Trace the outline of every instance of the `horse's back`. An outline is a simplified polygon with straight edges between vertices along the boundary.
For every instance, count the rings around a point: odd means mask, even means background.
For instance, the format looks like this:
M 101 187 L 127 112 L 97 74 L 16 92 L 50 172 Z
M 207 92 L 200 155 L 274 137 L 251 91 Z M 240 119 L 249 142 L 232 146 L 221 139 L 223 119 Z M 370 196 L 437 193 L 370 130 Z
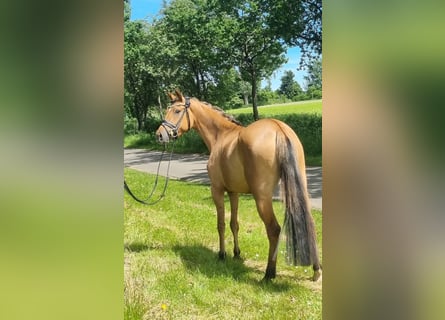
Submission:
M 282 143 L 287 139 L 291 142 L 293 149 L 300 171 L 305 175 L 305 164 L 303 148 L 299 139 L 296 134 L 288 125 L 281 121 L 274 119 L 262 119 L 253 123 L 244 129 L 240 135 L 239 141 L 241 152 L 245 166 L 245 173 L 246 179 L 251 186 L 255 186 L 261 189 L 260 192 L 272 192 L 279 179 L 280 171 L 280 165 L 277 156 L 277 143 Z

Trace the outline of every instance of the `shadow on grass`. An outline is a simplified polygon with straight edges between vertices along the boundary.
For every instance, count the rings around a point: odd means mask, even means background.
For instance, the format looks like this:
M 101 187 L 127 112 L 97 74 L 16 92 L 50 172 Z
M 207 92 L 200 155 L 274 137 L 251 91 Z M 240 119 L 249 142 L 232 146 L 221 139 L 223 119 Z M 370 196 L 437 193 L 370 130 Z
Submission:
M 151 250 L 165 250 L 166 248 L 162 245 L 152 245 L 150 246 L 144 243 L 138 242 L 134 242 L 130 243 L 125 243 L 124 246 L 125 251 L 136 253 L 139 253 Z
M 124 248 L 126 251 L 133 252 L 142 252 L 147 250 L 150 249 L 149 246 L 143 243 L 139 242 L 131 242 L 133 243 L 125 244 L 124 243 Z
M 263 278 L 264 272 L 257 269 L 248 267 L 244 264 L 242 259 L 235 259 L 229 256 L 227 256 L 225 260 L 220 260 L 215 252 L 201 245 L 194 245 L 192 246 L 174 246 L 173 251 L 179 255 L 184 266 L 192 273 L 197 273 L 202 274 L 210 278 L 230 278 L 237 281 L 246 283 L 264 290 L 274 292 L 280 292 L 287 291 L 292 287 L 286 282 L 280 281 L 276 279 L 272 281 L 259 281 Z

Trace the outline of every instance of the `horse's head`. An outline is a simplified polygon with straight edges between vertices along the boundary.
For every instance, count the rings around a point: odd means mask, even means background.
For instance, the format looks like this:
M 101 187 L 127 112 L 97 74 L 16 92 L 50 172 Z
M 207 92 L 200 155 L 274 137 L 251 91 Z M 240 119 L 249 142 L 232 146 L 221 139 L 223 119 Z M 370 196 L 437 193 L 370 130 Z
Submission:
M 160 143 L 166 143 L 170 141 L 170 139 L 176 139 L 191 128 L 191 121 L 189 112 L 190 102 L 190 98 L 184 97 L 180 91 L 176 89 L 175 93 L 167 93 L 171 101 L 171 106 L 167 110 L 165 114 L 164 119 L 162 123 L 156 131 L 156 135 Z

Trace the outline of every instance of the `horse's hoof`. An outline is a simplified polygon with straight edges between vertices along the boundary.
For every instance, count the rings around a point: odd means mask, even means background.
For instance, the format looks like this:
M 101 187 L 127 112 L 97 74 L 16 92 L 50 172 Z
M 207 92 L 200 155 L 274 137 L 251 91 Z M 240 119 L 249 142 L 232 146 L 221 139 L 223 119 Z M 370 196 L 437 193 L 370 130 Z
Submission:
M 267 275 L 265 275 L 261 281 L 261 283 L 271 283 L 272 281 L 275 277 L 276 276 L 271 277 Z
M 267 277 L 263 277 L 261 281 L 259 282 L 263 284 L 271 283 L 272 281 L 273 280 Z
M 236 261 L 244 261 L 244 260 L 243 257 L 242 259 L 240 255 L 236 255 L 232 258 Z
M 233 258 L 236 260 L 243 260 L 240 255 L 240 250 L 234 250 L 234 254 Z
M 226 256 L 226 252 L 220 252 L 219 251 L 218 256 L 220 260 L 225 260 Z
M 264 276 L 263 280 L 266 281 L 266 282 L 271 280 L 275 278 L 276 276 L 276 271 L 266 270 L 265 276 Z
M 321 278 L 322 272 L 321 274 L 321 269 L 314 271 L 314 274 L 312 278 L 312 281 L 316 282 L 317 281 Z

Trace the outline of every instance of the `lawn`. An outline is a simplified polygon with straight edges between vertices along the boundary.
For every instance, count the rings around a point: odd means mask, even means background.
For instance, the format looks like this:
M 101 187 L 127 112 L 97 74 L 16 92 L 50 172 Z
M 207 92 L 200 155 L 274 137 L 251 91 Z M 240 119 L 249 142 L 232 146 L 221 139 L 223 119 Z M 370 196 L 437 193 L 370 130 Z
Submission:
M 165 198 L 153 206 L 145 206 L 134 201 L 129 195 L 125 194 L 124 205 L 125 319 L 321 319 L 322 301 L 321 282 L 314 283 L 308 279 L 312 276 L 312 267 L 293 267 L 285 264 L 284 253 L 284 241 L 281 241 L 277 266 L 277 278 L 268 284 L 262 282 L 267 261 L 268 244 L 264 226 L 257 213 L 254 200 L 248 194 L 240 197 L 239 210 L 241 261 L 232 259 L 233 242 L 228 219 L 226 219 L 226 248 L 228 255 L 224 262 L 217 259 L 218 243 L 215 208 L 211 199 L 209 186 L 170 180 Z M 154 176 L 126 168 L 125 173 L 126 180 L 134 192 L 142 197 L 150 192 L 154 181 Z M 314 209 L 313 213 L 317 229 L 320 254 L 322 233 L 321 229 L 322 217 L 321 212 Z M 277 201 L 274 205 L 278 221 L 283 222 L 283 212 L 281 203 Z M 226 218 L 230 216 L 228 202 L 226 198 Z M 163 180 L 158 183 L 163 187 Z
M 310 101 L 306 101 L 294 102 L 283 104 L 278 104 L 263 106 L 258 107 L 259 114 L 262 116 L 267 116 L 283 114 L 302 113 L 313 113 L 322 114 L 322 100 L 312 100 Z M 243 108 L 237 109 L 227 110 L 227 113 L 235 115 L 245 113 L 252 114 L 252 106 Z

